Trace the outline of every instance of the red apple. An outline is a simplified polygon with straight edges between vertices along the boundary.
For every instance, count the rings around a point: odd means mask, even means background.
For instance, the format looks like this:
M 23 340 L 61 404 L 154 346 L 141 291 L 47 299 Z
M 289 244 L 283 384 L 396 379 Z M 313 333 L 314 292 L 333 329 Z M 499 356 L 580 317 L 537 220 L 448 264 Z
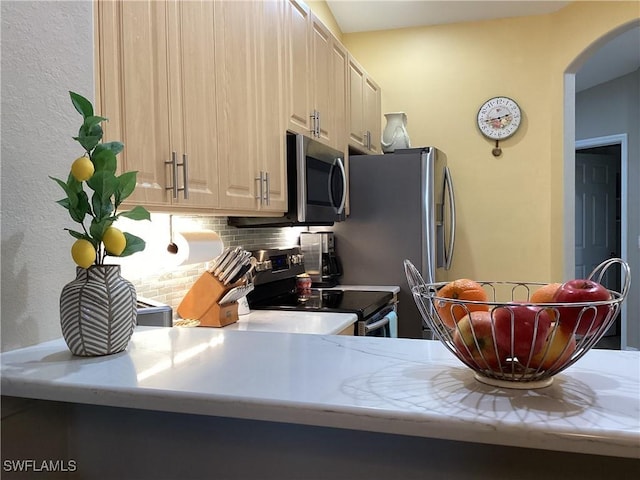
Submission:
M 460 354 L 471 364 L 483 369 L 499 370 L 501 361 L 507 357 L 499 351 L 494 341 L 491 313 L 487 311 L 473 311 L 461 318 L 459 322 L 456 324 L 453 336 L 453 342 Z
M 566 329 L 574 332 L 579 335 L 583 335 L 588 336 L 596 333 L 606 318 L 610 308 L 609 304 L 596 307 L 558 307 L 559 319 L 560 324 Z M 575 279 L 565 283 L 559 288 L 554 296 L 554 302 L 559 303 L 580 303 L 611 300 L 610 292 L 603 286 L 595 281 L 583 279 Z
M 509 357 L 516 357 L 520 363 L 526 365 L 530 357 L 535 355 L 541 350 L 551 326 L 551 320 L 546 309 L 530 305 L 520 305 L 516 303 L 497 307 L 493 311 L 496 336 L 496 342 L 499 348 L 507 352 Z
M 529 367 L 536 369 L 540 367 L 542 370 L 557 369 L 563 366 L 569 359 L 576 349 L 576 337 L 572 330 L 566 329 L 556 323 L 551 329 L 542 348 L 530 361 Z

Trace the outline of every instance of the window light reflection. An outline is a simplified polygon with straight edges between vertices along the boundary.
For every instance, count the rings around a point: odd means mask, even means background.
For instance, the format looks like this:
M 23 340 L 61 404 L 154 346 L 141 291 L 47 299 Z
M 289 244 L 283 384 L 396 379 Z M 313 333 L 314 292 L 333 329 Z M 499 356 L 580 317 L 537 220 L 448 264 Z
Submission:
M 174 355 L 172 359 L 166 359 L 159 362 L 153 366 L 147 369 L 142 371 L 137 374 L 137 381 L 141 382 L 153 376 L 177 366 L 195 357 L 210 348 L 218 347 L 224 343 L 224 335 L 219 335 L 207 342 L 203 342 Z

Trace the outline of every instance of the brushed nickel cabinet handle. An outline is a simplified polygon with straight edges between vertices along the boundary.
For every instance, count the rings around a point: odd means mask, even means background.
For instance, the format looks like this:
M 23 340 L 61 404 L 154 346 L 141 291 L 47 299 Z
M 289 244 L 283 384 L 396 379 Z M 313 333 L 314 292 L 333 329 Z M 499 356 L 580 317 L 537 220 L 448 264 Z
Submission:
M 259 176 L 254 178 L 254 180 L 258 181 L 258 194 L 254 197 L 258 200 L 261 206 L 263 202 L 264 190 L 264 174 L 261 170 Z
M 167 190 L 172 190 L 172 198 L 177 199 L 178 195 L 178 190 L 177 159 L 177 155 L 174 150 L 171 155 L 171 160 L 163 162 L 166 164 L 170 164 L 171 166 L 172 185 L 164 188 Z
M 182 159 L 182 163 L 176 165 L 176 167 L 181 166 L 183 169 L 183 187 L 176 190 L 183 191 L 183 199 L 189 199 L 188 176 L 188 159 L 187 154 L 183 154 Z M 177 173 L 176 174 L 176 183 L 177 181 Z M 177 199 L 177 192 L 176 197 Z M 177 167 L 176 170 L 177 171 Z
M 264 179 L 265 177 L 265 203 L 268 207 L 270 204 L 270 176 L 269 172 L 265 172 Z

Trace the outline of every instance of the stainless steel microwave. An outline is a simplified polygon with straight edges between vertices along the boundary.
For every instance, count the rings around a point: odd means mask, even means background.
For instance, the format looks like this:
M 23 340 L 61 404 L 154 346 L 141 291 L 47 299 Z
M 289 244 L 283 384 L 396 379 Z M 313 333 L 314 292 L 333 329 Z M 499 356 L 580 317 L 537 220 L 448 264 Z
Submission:
M 228 224 L 239 227 L 313 226 L 326 226 L 345 219 L 345 207 L 347 195 L 347 181 L 344 160 L 344 153 L 306 136 L 287 132 L 287 167 L 288 209 L 283 217 L 229 217 Z

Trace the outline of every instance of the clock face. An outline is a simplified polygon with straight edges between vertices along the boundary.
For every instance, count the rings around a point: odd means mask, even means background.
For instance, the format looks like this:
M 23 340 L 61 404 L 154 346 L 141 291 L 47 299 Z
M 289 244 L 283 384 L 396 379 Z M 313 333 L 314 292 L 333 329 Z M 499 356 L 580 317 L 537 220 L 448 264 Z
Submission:
M 497 140 L 507 138 L 514 134 L 520 125 L 521 119 L 521 112 L 516 102 L 507 97 L 495 97 L 486 101 L 481 107 L 478 113 L 477 120 L 478 126 L 480 130 L 486 137 Z

